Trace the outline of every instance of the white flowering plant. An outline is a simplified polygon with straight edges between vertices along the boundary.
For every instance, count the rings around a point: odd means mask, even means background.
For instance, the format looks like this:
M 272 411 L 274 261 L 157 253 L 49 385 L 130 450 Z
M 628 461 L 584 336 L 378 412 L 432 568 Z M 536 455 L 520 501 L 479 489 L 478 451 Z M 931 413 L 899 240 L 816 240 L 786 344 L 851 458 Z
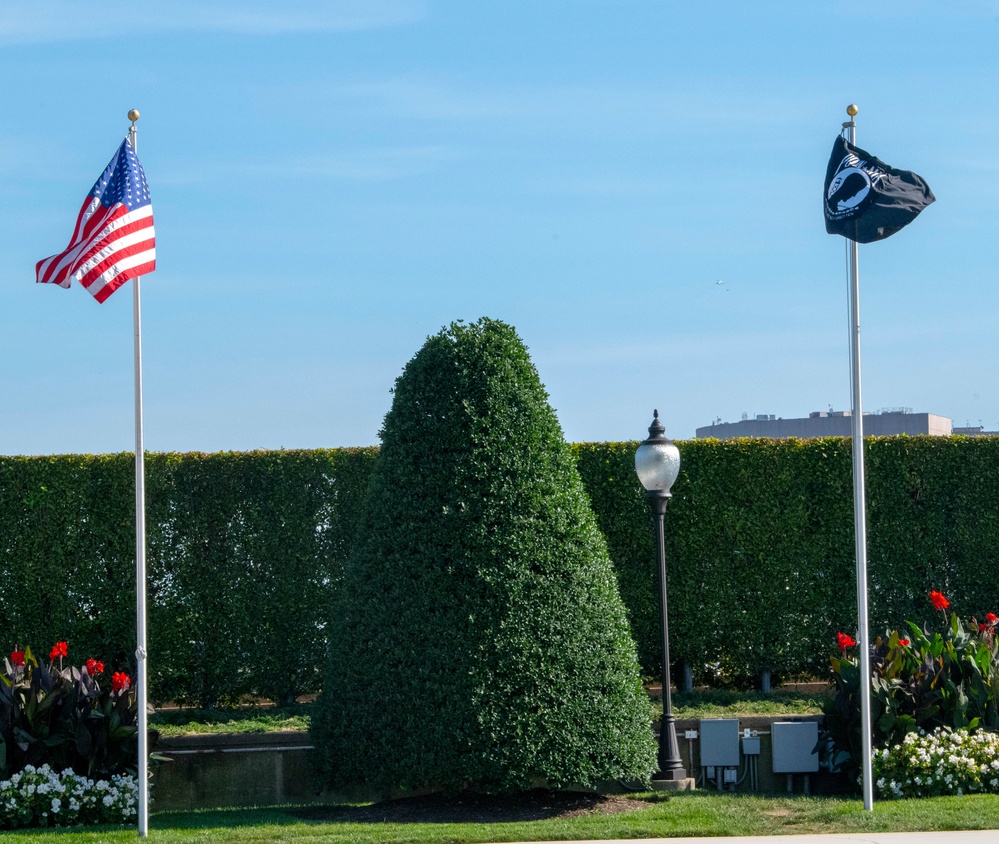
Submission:
M 90 824 L 134 824 L 137 818 L 138 786 L 136 778 L 129 775 L 115 775 L 109 779 L 93 780 L 75 773 L 70 768 L 56 774 L 47 764 L 40 767 L 28 765 L 8 779 L 0 781 L 0 828 L 67 826 Z
M 890 799 L 952 795 L 958 796 L 973 793 L 999 793 L 999 735 L 989 732 L 939 728 L 931 733 L 920 731 L 907 734 L 900 744 L 874 752 L 872 765 L 875 788 L 880 797 Z

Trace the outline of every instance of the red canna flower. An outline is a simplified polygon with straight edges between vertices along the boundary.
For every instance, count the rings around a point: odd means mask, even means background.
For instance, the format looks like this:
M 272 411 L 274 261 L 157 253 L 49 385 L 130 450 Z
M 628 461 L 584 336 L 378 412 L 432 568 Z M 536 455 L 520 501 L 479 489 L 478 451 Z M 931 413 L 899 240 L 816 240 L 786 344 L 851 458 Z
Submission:
M 979 632 L 983 632 L 987 629 L 987 625 L 983 623 L 981 623 L 978 628 Z
M 845 651 L 848 647 L 855 646 L 857 643 L 853 638 L 846 634 L 837 631 L 836 637 L 838 646 L 841 651 Z
M 946 598 L 941 592 L 934 590 L 929 592 L 929 599 L 935 608 L 939 610 L 945 610 L 950 606 L 950 602 Z
M 68 657 L 67 642 L 62 641 L 56 643 L 53 647 L 50 653 L 50 660 L 53 661 L 58 657 Z
M 905 647 L 909 645 L 911 640 L 907 639 L 899 639 L 899 645 L 903 647 Z
M 92 677 L 99 673 L 104 673 L 104 666 L 102 662 L 94 660 L 93 658 L 88 658 L 85 664 L 88 674 Z
M 994 626 L 999 621 L 999 617 L 994 613 L 990 612 L 986 614 L 985 619 L 988 624 Z
M 123 672 L 114 672 L 112 676 L 112 692 L 118 692 L 128 690 L 131 684 L 130 678 Z
M 25 651 L 21 650 L 16 650 L 10 653 L 10 661 L 13 666 L 17 667 L 21 667 L 25 666 Z

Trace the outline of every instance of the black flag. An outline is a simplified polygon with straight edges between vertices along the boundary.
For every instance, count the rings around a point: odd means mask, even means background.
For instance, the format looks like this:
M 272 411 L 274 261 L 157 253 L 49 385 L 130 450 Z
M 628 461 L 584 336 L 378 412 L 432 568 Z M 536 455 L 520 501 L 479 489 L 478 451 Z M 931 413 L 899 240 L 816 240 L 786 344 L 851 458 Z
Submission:
M 827 169 L 823 202 L 827 233 L 841 235 L 859 243 L 869 243 L 889 237 L 914 220 L 921 210 L 933 202 L 935 198 L 927 183 L 915 173 L 894 168 L 839 136 L 835 141 Z

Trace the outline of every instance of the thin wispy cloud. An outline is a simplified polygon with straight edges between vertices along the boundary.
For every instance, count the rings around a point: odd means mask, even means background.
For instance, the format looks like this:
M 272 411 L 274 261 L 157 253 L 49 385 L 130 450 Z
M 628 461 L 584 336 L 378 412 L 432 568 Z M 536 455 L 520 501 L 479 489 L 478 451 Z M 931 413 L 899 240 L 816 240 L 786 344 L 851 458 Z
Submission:
M 875 5 L 865 0 L 839 0 L 835 7 L 835 11 L 839 16 L 854 17 L 860 19 L 896 19 L 922 17 L 938 19 L 941 5 L 935 0 L 883 0 Z M 973 18 L 980 17 L 990 18 L 999 15 L 999 2 L 995 0 L 952 0 L 947 5 L 948 14 Z
M 496 119 L 543 116 L 551 120 L 561 121 L 570 116 L 610 110 L 621 112 L 646 113 L 659 110 L 665 111 L 668 103 L 665 92 L 660 89 L 615 88 L 603 85 L 551 85 L 523 86 L 489 83 L 478 84 L 427 78 L 398 77 L 337 86 L 330 92 L 335 96 L 368 101 L 389 113 L 411 118 L 455 120 Z
M 788 349 L 807 350 L 816 356 L 839 351 L 841 337 L 833 333 L 801 330 L 794 327 L 771 331 L 762 331 L 677 333 L 666 340 L 662 338 L 630 341 L 592 342 L 583 347 L 576 344 L 556 345 L 536 351 L 551 366 L 584 364 L 599 365 L 659 359 L 666 355 L 673 364 L 681 363 L 696 366 L 708 360 L 735 360 L 744 358 L 748 348 L 759 358 L 786 356 Z
M 688 131 L 709 132 L 720 126 L 756 125 L 764 113 L 773 126 L 792 122 L 800 110 L 797 102 L 789 104 L 787 95 L 754 93 L 750 98 L 739 87 L 719 95 L 709 77 L 699 80 L 651 79 L 635 85 L 600 82 L 517 84 L 501 80 L 410 75 L 361 79 L 346 84 L 336 81 L 294 86 L 276 86 L 259 92 L 306 104 L 346 104 L 371 114 L 390 118 L 470 124 L 493 122 L 525 122 L 537 132 L 555 130 L 572 133 L 582 124 L 607 133 L 621 133 L 623 126 L 657 132 L 676 126 Z
M 286 161 L 269 161 L 265 163 L 249 163 L 242 168 L 247 174 L 257 177 L 301 177 L 359 181 L 387 181 L 428 172 L 444 164 L 461 158 L 462 154 L 455 149 L 442 146 L 415 147 L 356 151 L 325 155 L 310 155 Z
M 157 182 L 159 186 L 176 186 L 202 183 L 210 179 L 223 183 L 236 181 L 299 178 L 341 181 L 372 182 L 389 181 L 423 174 L 465 157 L 465 153 L 456 147 L 428 145 L 418 146 L 354 150 L 326 153 L 305 153 L 268 158 L 184 161 L 175 161 L 179 166 L 165 168 L 158 173 Z
M 101 3 L 98 12 L 90 5 L 68 0 L 50 0 L 43 3 L 6 4 L 0 11 L 0 44 L 10 45 L 118 38 L 155 33 L 203 31 L 257 36 L 309 32 L 364 31 L 413 23 L 425 16 L 425 4 L 419 0 L 338 0 L 334 2 L 319 0 L 285 0 L 279 3 L 245 2 L 236 7 L 223 8 L 196 2 L 177 2 L 145 5 L 113 0 Z
M 569 197 L 603 199 L 625 197 L 647 197 L 661 194 L 666 187 L 659 182 L 648 179 L 609 176 L 589 176 L 585 178 L 578 178 L 570 175 L 560 179 L 550 178 L 538 181 L 533 186 L 534 190 L 540 193 Z

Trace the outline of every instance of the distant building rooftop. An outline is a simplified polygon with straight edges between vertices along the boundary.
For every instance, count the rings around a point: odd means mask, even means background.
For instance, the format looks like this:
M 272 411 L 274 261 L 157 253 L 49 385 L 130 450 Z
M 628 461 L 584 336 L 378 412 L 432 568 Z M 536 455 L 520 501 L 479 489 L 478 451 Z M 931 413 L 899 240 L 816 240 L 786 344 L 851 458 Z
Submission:
M 851 411 L 830 411 L 811 412 L 807 418 L 782 419 L 770 414 L 760 414 L 751 419 L 746 413 L 739 422 L 727 423 L 717 419 L 712 425 L 696 428 L 696 438 L 727 439 L 741 437 L 779 438 L 790 437 L 805 438 L 839 436 L 852 436 Z M 979 429 L 962 428 L 954 429 L 950 418 L 928 413 L 914 413 L 911 408 L 884 408 L 877 412 L 864 414 L 863 431 L 865 436 L 916 435 L 948 436 L 954 433 L 982 436 L 995 433 Z
M 952 434 L 956 435 L 979 436 L 999 436 L 999 431 L 986 431 L 983 426 L 975 426 L 953 427 Z

